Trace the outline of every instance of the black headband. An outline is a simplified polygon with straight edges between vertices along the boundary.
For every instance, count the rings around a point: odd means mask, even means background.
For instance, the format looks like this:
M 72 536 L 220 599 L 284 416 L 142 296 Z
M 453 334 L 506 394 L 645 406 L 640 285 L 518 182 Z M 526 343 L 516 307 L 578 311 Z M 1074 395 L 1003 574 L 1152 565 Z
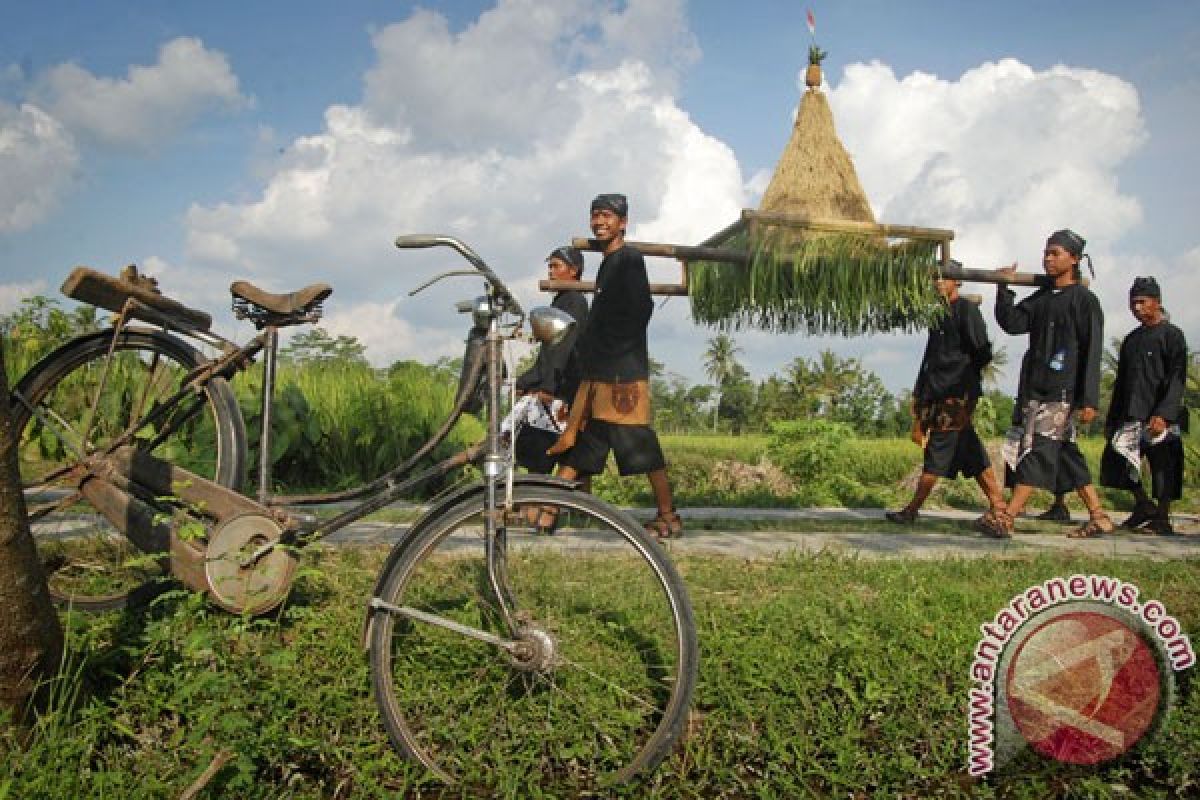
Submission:
M 628 203 L 625 195 L 616 193 L 598 194 L 591 204 L 590 210 L 594 212 L 598 210 L 608 210 L 623 218 L 628 216 Z
M 546 261 L 554 259 L 558 259 L 566 263 L 575 268 L 577 272 L 581 273 L 584 267 L 584 258 L 582 252 L 577 248 L 570 246 L 563 246 L 555 249 L 547 256 Z
M 1086 243 L 1085 239 L 1069 229 L 1063 229 L 1054 232 L 1047 240 L 1047 245 L 1058 245 L 1062 247 L 1073 255 L 1078 258 L 1082 256 Z
M 1130 298 L 1139 296 L 1155 298 L 1161 300 L 1161 290 L 1155 278 L 1151 276 L 1144 277 L 1138 276 L 1135 279 L 1129 291 Z

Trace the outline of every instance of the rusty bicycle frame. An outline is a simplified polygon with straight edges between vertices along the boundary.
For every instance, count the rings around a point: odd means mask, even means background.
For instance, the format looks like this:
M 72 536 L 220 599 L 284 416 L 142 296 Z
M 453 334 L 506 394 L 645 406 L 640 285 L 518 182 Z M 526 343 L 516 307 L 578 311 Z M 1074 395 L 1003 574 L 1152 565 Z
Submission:
M 102 452 L 78 456 L 69 476 L 81 495 L 143 552 L 168 554 L 171 573 L 192 589 L 210 593 L 219 605 L 235 612 L 261 613 L 282 601 L 295 571 L 294 547 L 311 543 L 391 504 L 421 484 L 477 461 L 481 464 L 485 499 L 489 577 L 511 632 L 518 627 L 509 612 L 503 580 L 503 535 L 500 487 L 506 482 L 535 480 L 573 488 L 575 484 L 543 476 L 514 478 L 510 454 L 500 441 L 500 409 L 505 341 L 518 337 L 527 315 L 505 284 L 469 246 L 452 236 L 406 235 L 396 239 L 397 248 L 451 247 L 470 263 L 471 268 L 440 273 L 410 292 L 411 296 L 450 276 L 483 276 L 487 294 L 458 304 L 458 311 L 472 314 L 473 326 L 454 404 L 444 423 L 410 457 L 371 482 L 345 491 L 304 495 L 271 494 L 271 429 L 280 327 L 320 320 L 320 299 L 292 313 L 279 314 L 235 298 L 236 316 L 251 319 L 262 332 L 241 346 L 207 329 L 206 316 L 159 296 L 126 291 L 113 324 L 109 357 L 134 318 L 158 326 L 153 330 L 181 335 L 221 351 L 192 371 L 175 393 L 145 414 Z M 262 354 L 264 368 L 261 407 L 257 496 L 253 499 L 132 446 L 138 433 L 152 428 L 151 450 L 201 409 L 203 388 L 215 378 L 232 379 Z M 482 380 L 488 414 L 484 440 L 418 472 L 416 468 L 447 436 L 477 395 Z M 216 520 L 207 545 L 182 539 L 176 527 L 155 509 L 154 500 L 168 495 Z M 237 563 L 234 569 L 256 578 L 261 591 L 257 599 L 223 594 L 210 575 L 214 544 Z M 310 524 L 285 508 L 362 501 L 328 519 Z M 31 523 L 55 507 L 30 508 Z M 92 404 L 92 415 L 104 389 L 103 377 Z M 561 315 L 556 309 L 538 308 L 532 314 Z M 71 295 L 84 300 L 87 292 Z M 117 305 L 108 297 L 106 307 Z

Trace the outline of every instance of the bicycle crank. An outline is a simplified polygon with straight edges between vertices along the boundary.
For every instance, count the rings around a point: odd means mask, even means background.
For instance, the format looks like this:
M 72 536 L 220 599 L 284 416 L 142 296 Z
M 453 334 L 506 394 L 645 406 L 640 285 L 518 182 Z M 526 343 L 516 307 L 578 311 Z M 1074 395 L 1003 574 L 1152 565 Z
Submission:
M 204 569 L 212 598 L 219 606 L 234 613 L 261 614 L 279 605 L 286 597 L 297 570 L 298 559 L 290 547 L 279 546 L 283 531 L 274 520 L 262 514 L 246 513 L 223 521 L 209 533 L 204 559 Z

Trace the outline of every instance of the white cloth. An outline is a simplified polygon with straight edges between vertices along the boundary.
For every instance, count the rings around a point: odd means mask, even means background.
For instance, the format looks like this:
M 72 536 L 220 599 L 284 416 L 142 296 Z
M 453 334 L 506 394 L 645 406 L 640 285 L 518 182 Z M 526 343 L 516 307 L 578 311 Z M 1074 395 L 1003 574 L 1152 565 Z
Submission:
M 559 420 L 560 416 L 565 417 L 562 413 L 565 404 L 555 397 L 547 406 L 537 395 L 530 394 L 519 398 L 501 424 L 501 434 L 510 435 L 524 425 L 529 425 L 536 428 L 557 434 L 562 433 L 563 427 Z
M 1115 431 L 1111 439 L 1111 444 L 1114 450 L 1128 461 L 1135 473 L 1139 472 L 1144 448 L 1150 446 L 1154 446 L 1181 436 L 1181 430 L 1177 424 L 1170 425 L 1160 434 L 1156 436 L 1152 434 L 1142 421 L 1133 420 L 1126 422 Z

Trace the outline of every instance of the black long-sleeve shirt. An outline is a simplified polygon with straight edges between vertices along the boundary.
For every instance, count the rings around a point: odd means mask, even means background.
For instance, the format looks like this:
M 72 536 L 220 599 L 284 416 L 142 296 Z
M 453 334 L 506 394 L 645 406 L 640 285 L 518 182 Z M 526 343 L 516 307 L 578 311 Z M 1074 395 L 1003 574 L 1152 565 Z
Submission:
M 919 401 L 934 401 L 954 397 L 975 400 L 982 394 L 981 371 L 992 359 L 992 347 L 982 315 L 976 305 L 963 297 L 958 297 L 949 307 L 946 314 L 930 331 L 913 393 Z
M 1181 329 L 1166 321 L 1152 326 L 1140 326 L 1126 336 L 1121 346 L 1112 397 L 1106 420 L 1106 428 L 1113 429 L 1130 420 L 1146 421 L 1153 416 L 1161 417 L 1170 424 L 1181 420 L 1188 359 L 1186 341 Z
M 1103 344 L 1103 314 L 1096 296 L 1079 283 L 1059 289 L 1042 287 L 1014 306 L 1014 293 L 1006 286 L 998 286 L 995 309 L 997 321 L 1005 332 L 1016 335 L 1029 333 L 1029 346 L 1022 361 L 1018 395 L 1018 408 L 1029 400 L 1066 402 L 1077 408 L 1098 408 Z
M 533 366 L 517 378 L 516 386 L 519 391 L 526 392 L 543 391 L 569 401 L 570 397 L 564 396 L 568 390 L 564 383 L 569 383 L 566 373 L 581 329 L 586 326 L 589 313 L 586 297 L 579 291 L 563 291 L 555 295 L 550 305 L 567 313 L 577 321 L 575 326 L 558 344 L 544 343 L 540 347 Z
M 644 259 L 641 253 L 626 245 L 604 257 L 597 274 L 596 289 L 587 323 L 576 344 L 583 379 L 611 382 L 643 380 L 649 377 L 649 361 L 647 345 L 647 327 L 653 311 L 653 304 Z

